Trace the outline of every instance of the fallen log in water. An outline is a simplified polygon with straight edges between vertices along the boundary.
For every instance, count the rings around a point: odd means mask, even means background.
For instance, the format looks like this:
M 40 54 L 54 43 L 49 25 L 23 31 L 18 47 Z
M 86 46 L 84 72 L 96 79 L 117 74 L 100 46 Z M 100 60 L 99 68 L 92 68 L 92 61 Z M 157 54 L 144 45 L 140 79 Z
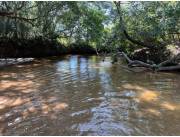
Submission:
M 33 61 L 35 59 L 33 58 L 16 58 L 18 59 L 14 58 L 10 58 L 6 59 L 0 59 L 0 67 L 8 66 L 11 65 L 20 64 Z
M 119 52 L 119 54 L 123 56 L 127 61 L 128 63 L 128 67 L 142 67 L 155 71 L 175 71 L 180 70 L 180 53 L 175 56 L 174 57 L 170 59 L 165 61 L 158 64 L 150 64 L 137 60 L 132 60 L 123 52 Z M 177 64 L 175 65 L 168 65 L 170 64 Z

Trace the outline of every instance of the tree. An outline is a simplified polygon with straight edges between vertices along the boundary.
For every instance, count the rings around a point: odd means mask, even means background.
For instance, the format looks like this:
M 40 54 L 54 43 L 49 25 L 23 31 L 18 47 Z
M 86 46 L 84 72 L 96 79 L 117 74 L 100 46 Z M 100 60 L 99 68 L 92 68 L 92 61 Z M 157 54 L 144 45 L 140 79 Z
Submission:
M 157 23 L 159 19 L 158 18 L 156 13 L 156 9 L 161 9 L 161 7 L 160 3 L 152 3 L 146 7 L 148 3 L 142 3 L 137 5 L 135 9 L 137 9 L 138 6 L 141 6 L 140 10 L 142 11 L 140 12 L 143 13 L 142 10 L 147 10 L 147 12 L 145 12 L 147 15 L 143 20 L 145 23 L 151 23 L 149 28 L 152 30 L 149 31 L 154 32 L 149 37 L 151 41 L 151 44 L 147 42 L 143 42 L 135 39 L 129 35 L 127 31 L 125 26 L 121 9 L 121 3 L 119 2 L 115 2 L 116 8 L 117 6 L 117 11 L 119 15 L 119 17 L 120 31 L 124 33 L 125 37 L 131 42 L 137 45 L 148 48 L 151 50 L 149 51 L 154 51 L 157 49 L 161 51 L 164 51 L 165 47 L 166 48 L 164 44 L 161 41 L 160 43 L 159 36 L 161 39 L 162 35 L 162 32 L 156 32 L 157 29 L 162 27 Z M 157 70 L 173 70 L 180 69 L 180 64 L 179 66 L 180 61 L 179 58 L 180 54 L 172 58 L 162 62 L 158 65 L 154 64 L 152 65 L 138 60 L 132 61 L 123 51 L 122 54 L 126 59 L 129 63 L 128 66 L 141 66 Z M 176 66 L 173 66 L 167 67 L 165 66 L 170 64 L 176 64 Z M 145 35 L 144 39 L 147 41 L 147 35 Z M 145 28 L 146 26 L 147 28 L 148 24 L 146 24 Z M 137 21 L 141 21 L 139 20 L 134 20 Z M 143 8 L 143 6 L 145 7 L 147 8 Z M 132 10 L 134 7 L 130 9 Z M 162 19 L 163 19 L 162 15 L 161 18 Z M 146 34 L 145 32 L 142 34 Z M 155 27 L 155 30 L 152 29 L 154 29 Z M 148 31 L 147 33 L 149 34 Z M 139 15 L 138 13 L 137 15 Z M 141 17 L 142 19 L 142 16 Z M 152 20 L 149 20 L 150 19 Z

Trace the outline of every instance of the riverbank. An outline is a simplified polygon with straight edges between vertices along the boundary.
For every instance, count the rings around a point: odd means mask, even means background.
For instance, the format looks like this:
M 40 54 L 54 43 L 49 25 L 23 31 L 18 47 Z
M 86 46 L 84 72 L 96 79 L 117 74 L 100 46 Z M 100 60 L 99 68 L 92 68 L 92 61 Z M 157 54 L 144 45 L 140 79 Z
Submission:
M 1 36 L 0 41 L 0 68 L 6 66 L 31 62 L 35 59 L 33 58 L 43 58 L 55 56 L 59 56 L 69 54 L 92 54 L 90 55 L 96 54 L 96 50 L 91 46 L 85 43 L 81 43 L 75 44 L 76 43 L 71 44 L 68 46 L 66 46 L 57 41 L 57 39 L 51 39 L 40 37 L 33 38 L 29 39 L 18 39 L 10 38 L 12 39 L 6 38 L 2 38 Z
M 68 46 L 66 46 L 60 43 L 55 39 L 50 39 L 39 37 L 38 38 L 30 39 L 14 39 L 0 38 L 0 57 L 1 59 L 10 58 L 39 58 L 44 57 L 57 56 L 67 54 L 96 54 L 96 50 L 91 46 L 86 44 L 86 43 L 71 44 Z

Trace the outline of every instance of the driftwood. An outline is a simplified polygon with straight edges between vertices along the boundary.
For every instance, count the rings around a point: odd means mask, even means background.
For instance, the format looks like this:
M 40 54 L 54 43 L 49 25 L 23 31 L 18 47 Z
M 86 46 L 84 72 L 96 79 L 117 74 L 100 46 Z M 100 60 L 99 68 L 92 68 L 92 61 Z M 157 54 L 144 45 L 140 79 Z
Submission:
M 132 60 L 123 52 L 119 52 L 119 54 L 123 56 L 127 61 L 128 63 L 128 67 L 142 67 L 155 71 L 171 71 L 180 70 L 180 53 L 175 56 L 174 57 L 170 59 L 165 61 L 158 64 L 150 64 L 137 60 Z M 169 66 L 169 64 L 177 64 L 175 65 Z
M 34 58 L 10 58 L 8 59 L 0 59 L 0 68 L 7 66 L 9 66 L 19 64 L 30 62 L 34 61 Z

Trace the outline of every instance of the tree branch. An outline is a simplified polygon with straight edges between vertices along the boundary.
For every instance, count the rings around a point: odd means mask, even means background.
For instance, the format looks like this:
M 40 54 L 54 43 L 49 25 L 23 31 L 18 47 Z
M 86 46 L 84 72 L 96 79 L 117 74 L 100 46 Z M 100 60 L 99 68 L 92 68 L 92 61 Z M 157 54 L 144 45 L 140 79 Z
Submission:
M 180 64 L 178 64 L 174 66 L 164 66 L 166 65 L 173 62 L 173 63 L 178 61 L 176 60 L 180 58 L 180 54 L 179 54 L 173 58 L 163 62 L 157 65 L 155 64 L 152 65 L 138 60 L 131 60 L 124 52 L 120 52 L 121 56 L 122 54 L 123 56 L 127 61 L 128 63 L 128 67 L 144 67 L 152 70 L 161 71 L 169 71 L 180 70 Z
M 133 43 L 144 47 L 151 48 L 155 46 L 150 45 L 146 45 L 146 44 L 140 41 L 136 40 L 129 36 L 129 35 L 125 29 L 124 28 L 123 32 L 126 38 Z
M 37 18 L 39 17 L 35 18 L 30 19 L 32 18 L 27 18 L 15 16 L 13 12 L 0 12 L 0 16 L 9 18 L 14 19 L 16 19 L 24 21 L 30 23 L 31 25 L 35 25 L 33 23 L 34 20 L 39 19 Z

